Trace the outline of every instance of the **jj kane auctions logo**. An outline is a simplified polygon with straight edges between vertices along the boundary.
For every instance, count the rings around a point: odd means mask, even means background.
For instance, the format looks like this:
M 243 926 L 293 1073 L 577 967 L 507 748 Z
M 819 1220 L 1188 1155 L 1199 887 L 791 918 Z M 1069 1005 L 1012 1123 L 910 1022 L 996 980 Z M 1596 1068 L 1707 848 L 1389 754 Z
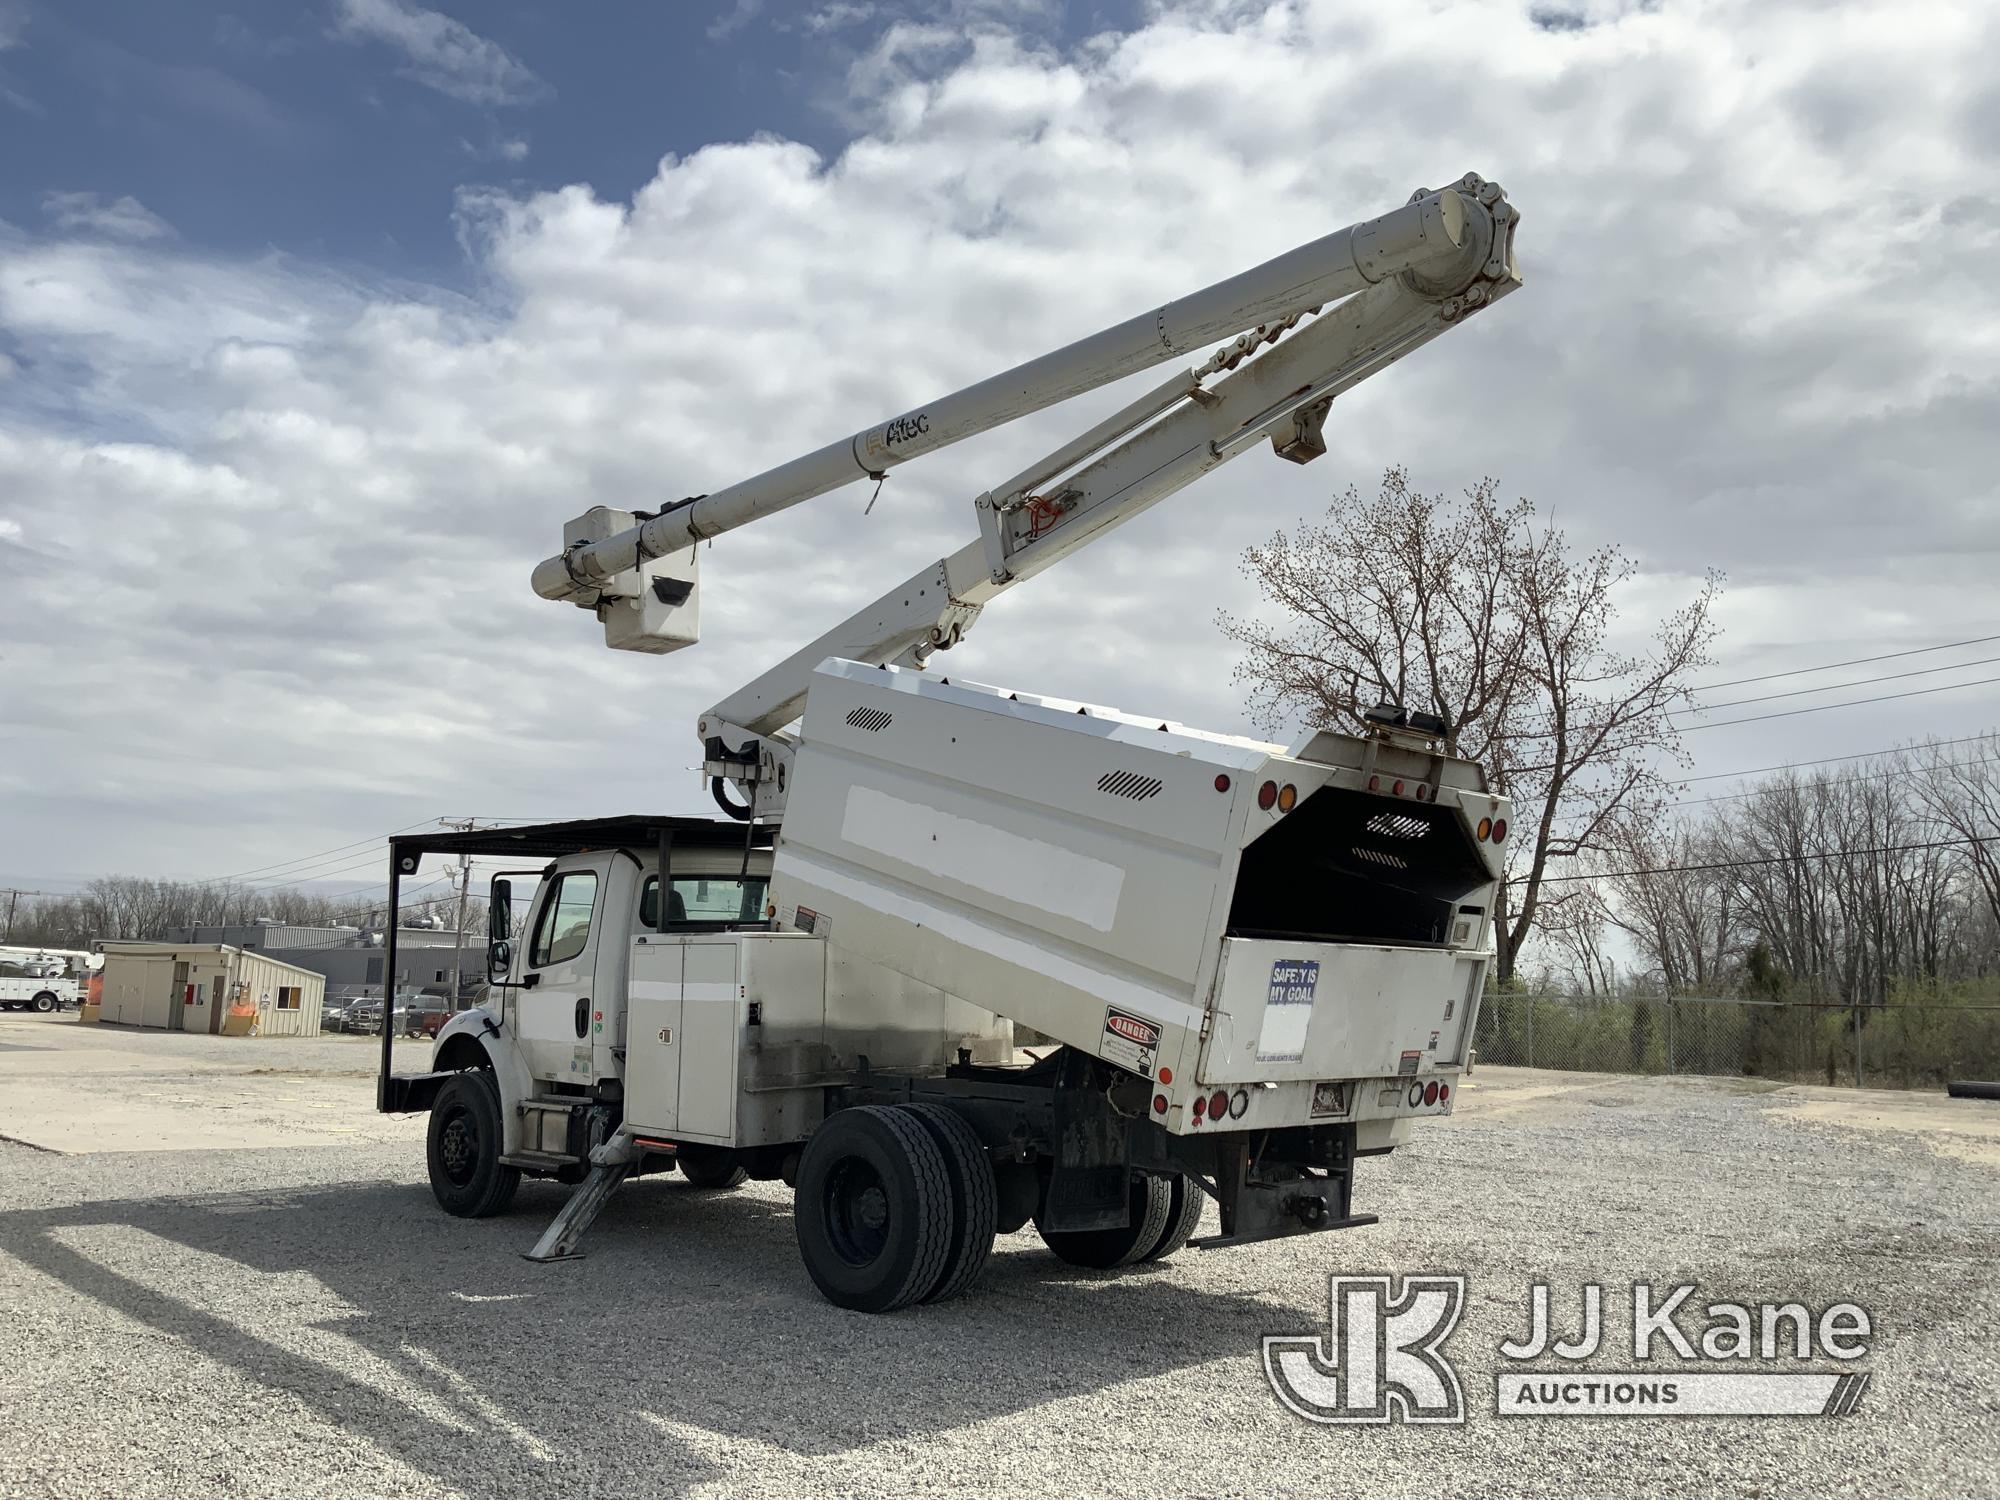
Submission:
M 1600 1283 L 1580 1287 L 1578 1324 L 1565 1336 L 1554 1327 L 1549 1284 L 1536 1281 L 1529 1290 L 1527 1330 L 1497 1345 L 1502 1360 L 1555 1367 L 1501 1370 L 1495 1375 L 1494 1410 L 1498 1416 L 1847 1415 L 1855 1410 L 1871 1376 L 1850 1369 L 1778 1370 L 1776 1362 L 1828 1359 L 1847 1366 L 1868 1355 L 1872 1324 L 1866 1311 L 1849 1301 L 1829 1305 L 1816 1315 L 1805 1304 L 1713 1302 L 1697 1308 L 1693 1283 L 1663 1289 L 1642 1281 L 1629 1288 L 1631 1368 L 1577 1368 L 1604 1353 L 1606 1296 Z M 1395 1287 L 1390 1276 L 1332 1276 L 1327 1335 L 1269 1335 L 1262 1341 L 1265 1372 L 1282 1405 L 1313 1423 L 1464 1423 L 1467 1407 L 1458 1370 L 1443 1348 L 1459 1322 L 1467 1296 L 1464 1276 L 1412 1275 Z

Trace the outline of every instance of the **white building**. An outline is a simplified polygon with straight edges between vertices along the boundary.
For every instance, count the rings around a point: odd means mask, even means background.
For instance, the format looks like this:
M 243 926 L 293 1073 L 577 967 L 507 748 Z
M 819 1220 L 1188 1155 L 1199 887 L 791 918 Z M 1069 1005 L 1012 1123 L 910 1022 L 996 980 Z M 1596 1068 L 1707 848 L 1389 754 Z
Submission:
M 102 944 L 104 959 L 100 1021 L 165 1029 L 212 1033 L 237 1032 L 254 1015 L 257 1036 L 319 1036 L 325 977 L 308 969 L 226 944 L 108 941 Z

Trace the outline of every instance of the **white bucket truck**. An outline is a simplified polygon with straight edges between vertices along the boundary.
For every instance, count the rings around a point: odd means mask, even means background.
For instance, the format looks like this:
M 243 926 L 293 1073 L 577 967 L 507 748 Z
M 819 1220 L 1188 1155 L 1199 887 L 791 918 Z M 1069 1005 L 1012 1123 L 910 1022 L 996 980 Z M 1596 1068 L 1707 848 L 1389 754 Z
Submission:
M 1169 1255 L 1189 1242 L 1206 1200 L 1219 1206 L 1216 1246 L 1372 1222 L 1352 1206 L 1354 1163 L 1451 1110 L 1482 992 L 1510 809 L 1474 764 L 1444 754 L 1446 725 L 1389 705 L 1285 747 L 950 677 L 937 663 L 992 597 L 1258 443 L 1297 463 L 1325 452 L 1321 424 L 1338 394 L 1516 288 L 1513 209 L 1497 186 L 1471 175 L 1450 187 L 728 489 L 646 513 L 595 509 L 568 526 L 563 553 L 534 570 L 537 592 L 593 610 L 614 647 L 669 652 L 697 638 L 695 542 L 1230 334 L 1233 341 L 973 502 L 979 535 L 705 713 L 698 728 L 719 819 L 638 817 L 400 837 L 392 842 L 392 887 L 430 852 L 532 859 L 535 887 L 516 938 L 512 877 L 493 882 L 492 1001 L 442 1029 L 429 1073 L 397 1076 L 385 1033 L 379 1107 L 430 1110 L 429 1165 L 437 1200 L 455 1215 L 498 1213 L 525 1172 L 578 1185 L 530 1257 L 567 1257 L 608 1195 L 628 1175 L 675 1169 L 703 1188 L 778 1178 L 794 1186 L 798 1246 L 813 1282 L 836 1304 L 876 1312 L 957 1295 L 976 1279 L 995 1237 L 1032 1223 L 1053 1252 L 1104 1269 Z M 1016 1022 L 1053 1040 L 1018 1053 Z

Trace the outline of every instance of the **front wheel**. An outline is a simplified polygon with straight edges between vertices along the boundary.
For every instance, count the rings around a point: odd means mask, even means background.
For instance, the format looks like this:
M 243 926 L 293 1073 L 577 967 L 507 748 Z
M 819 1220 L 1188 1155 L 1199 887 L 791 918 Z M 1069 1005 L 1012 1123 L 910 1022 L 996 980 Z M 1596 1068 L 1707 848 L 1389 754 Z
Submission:
M 503 1135 L 498 1089 L 490 1073 L 481 1068 L 454 1074 L 440 1089 L 430 1116 L 427 1143 L 429 1174 L 434 1196 L 446 1212 L 458 1217 L 486 1217 L 500 1213 L 510 1204 L 521 1179 L 520 1169 L 500 1163 Z
M 33 1007 L 36 1012 L 44 1014 L 50 1013 L 56 1010 L 58 1005 L 58 998 L 53 992 L 43 991 L 33 997 Z

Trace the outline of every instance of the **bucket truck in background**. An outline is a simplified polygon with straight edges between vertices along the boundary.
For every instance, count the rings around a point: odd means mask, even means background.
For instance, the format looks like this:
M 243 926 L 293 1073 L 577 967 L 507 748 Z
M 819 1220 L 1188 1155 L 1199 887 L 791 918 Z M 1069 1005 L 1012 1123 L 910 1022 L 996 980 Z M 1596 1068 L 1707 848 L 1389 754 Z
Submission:
M 1262 445 L 1299 464 L 1325 453 L 1324 424 L 1335 398 L 1516 289 L 1515 210 L 1498 186 L 1474 176 L 728 488 L 649 512 L 595 508 L 567 525 L 562 551 L 533 570 L 536 591 L 593 612 L 609 646 L 664 654 L 698 639 L 696 543 L 1223 338 L 1223 346 L 971 501 L 977 535 L 710 708 L 696 726 L 719 819 L 635 817 L 393 839 L 391 886 L 429 854 L 521 856 L 535 884 L 517 943 L 509 877 L 492 886 L 492 1001 L 444 1027 L 428 1073 L 396 1075 L 384 1034 L 379 1107 L 428 1111 L 434 1194 L 450 1213 L 479 1217 L 504 1208 L 524 1172 L 577 1185 L 531 1258 L 562 1259 L 624 1177 L 675 1168 L 701 1188 L 778 1178 L 794 1186 L 798 1245 L 811 1280 L 838 1305 L 876 1312 L 957 1295 L 974 1282 L 996 1236 L 1033 1223 L 1050 1250 L 1076 1264 L 1115 1268 L 1177 1252 L 1214 1202 L 1220 1246 L 1374 1222 L 1353 1208 L 1354 1165 L 1452 1109 L 1484 983 L 1510 809 L 1474 764 L 1445 754 L 1446 725 L 1391 704 L 1367 712 L 1364 733 L 1315 730 L 1288 747 L 945 675 L 936 668 L 989 602 L 1228 460 Z M 1026 1058 L 1012 1044 L 1016 1022 L 1054 1040 Z

